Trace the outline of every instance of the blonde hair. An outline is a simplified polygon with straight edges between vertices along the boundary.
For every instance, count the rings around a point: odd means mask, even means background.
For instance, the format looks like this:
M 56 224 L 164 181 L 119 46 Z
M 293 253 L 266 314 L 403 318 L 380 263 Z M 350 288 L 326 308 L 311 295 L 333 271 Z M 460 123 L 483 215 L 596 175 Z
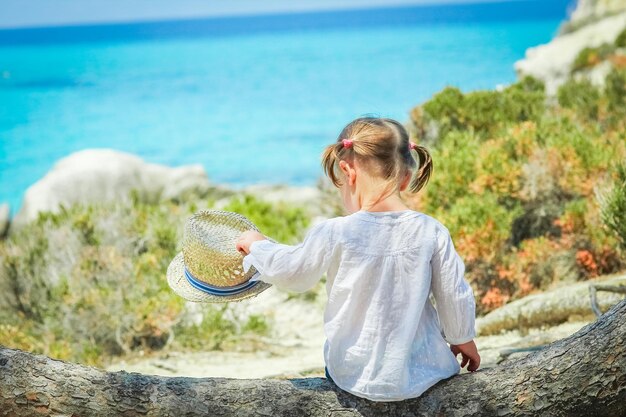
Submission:
M 343 129 L 338 138 L 337 142 L 326 147 L 322 155 L 322 164 L 324 171 L 337 188 L 341 185 L 338 169 L 339 161 L 344 160 L 352 161 L 356 159 L 367 169 L 370 174 L 381 178 L 392 185 L 397 186 L 404 175 L 417 169 L 412 178 L 409 190 L 416 193 L 429 181 L 433 168 L 433 163 L 429 152 L 425 147 L 411 144 L 407 131 L 400 123 L 392 119 L 372 117 L 361 117 L 351 122 Z

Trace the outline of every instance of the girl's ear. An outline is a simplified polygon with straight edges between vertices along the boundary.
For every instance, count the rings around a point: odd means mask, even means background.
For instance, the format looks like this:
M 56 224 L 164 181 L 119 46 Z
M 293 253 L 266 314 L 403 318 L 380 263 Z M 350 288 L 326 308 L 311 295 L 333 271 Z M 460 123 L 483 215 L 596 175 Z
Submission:
M 339 162 L 339 166 L 341 170 L 344 174 L 347 181 L 348 185 L 353 186 L 356 182 L 356 171 L 354 167 L 348 162 L 344 160 L 340 160 Z
M 400 187 L 400 191 L 405 191 L 409 185 L 411 180 L 412 175 L 411 171 L 407 170 L 407 172 L 401 182 Z

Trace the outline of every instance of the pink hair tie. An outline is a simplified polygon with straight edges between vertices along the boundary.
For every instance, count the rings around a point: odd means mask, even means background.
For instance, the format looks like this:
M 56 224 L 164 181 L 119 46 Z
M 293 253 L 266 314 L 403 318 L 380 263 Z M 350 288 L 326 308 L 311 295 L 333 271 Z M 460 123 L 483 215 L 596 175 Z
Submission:
M 412 150 L 416 149 L 418 145 L 415 143 L 411 141 L 409 143 L 409 149 Z
M 343 148 L 351 148 L 353 144 L 353 141 L 350 139 L 344 139 L 342 140 L 343 146 Z

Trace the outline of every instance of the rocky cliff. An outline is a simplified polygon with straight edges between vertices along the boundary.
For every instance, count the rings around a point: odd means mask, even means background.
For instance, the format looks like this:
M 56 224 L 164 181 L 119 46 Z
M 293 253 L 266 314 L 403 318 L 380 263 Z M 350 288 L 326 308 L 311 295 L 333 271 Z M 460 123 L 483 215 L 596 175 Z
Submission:
M 564 23 L 561 29 L 562 33 L 572 31 L 585 25 L 602 19 L 608 16 L 625 11 L 626 9 L 626 0 L 579 0 L 576 4 L 575 8 L 571 13 L 569 21 Z
M 546 92 L 551 95 L 555 94 L 559 86 L 571 76 L 580 77 L 586 77 L 596 84 L 601 84 L 608 73 L 614 66 L 624 66 L 624 57 L 626 53 L 626 48 L 622 47 L 616 43 L 617 38 L 626 28 L 626 0 L 580 0 L 570 15 L 570 19 L 561 26 L 560 34 L 549 43 L 528 49 L 526 53 L 526 57 L 515 64 L 515 68 L 520 78 L 528 75 L 542 80 L 546 85 Z M 581 61 L 590 61 L 581 68 L 577 68 L 575 64 Z M 580 54 L 589 54 L 589 59 Z

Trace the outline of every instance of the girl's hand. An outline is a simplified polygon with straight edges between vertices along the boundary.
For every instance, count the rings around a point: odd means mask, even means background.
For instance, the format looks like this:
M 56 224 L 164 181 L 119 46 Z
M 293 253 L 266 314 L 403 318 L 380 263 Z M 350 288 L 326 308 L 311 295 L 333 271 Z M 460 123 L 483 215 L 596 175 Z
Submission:
M 246 255 L 250 253 L 250 246 L 253 242 L 266 239 L 266 237 L 260 233 L 256 231 L 247 231 L 242 233 L 239 239 L 236 244 L 236 247 L 238 251 Z
M 450 348 L 456 358 L 460 352 L 462 356 L 461 368 L 465 367 L 469 363 L 466 370 L 473 372 L 477 370 L 480 364 L 480 356 L 478 353 L 477 348 L 473 340 L 459 345 L 454 345 L 450 344 Z

